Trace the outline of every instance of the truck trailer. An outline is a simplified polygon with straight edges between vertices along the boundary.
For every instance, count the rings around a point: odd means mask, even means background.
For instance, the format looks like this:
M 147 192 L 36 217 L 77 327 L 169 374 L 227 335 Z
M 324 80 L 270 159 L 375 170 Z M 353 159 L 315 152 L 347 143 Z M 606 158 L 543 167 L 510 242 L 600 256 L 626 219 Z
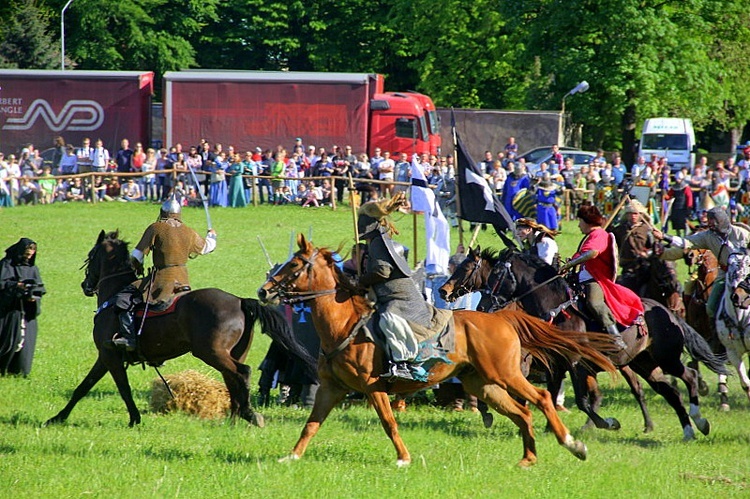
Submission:
M 384 77 L 379 74 L 205 70 L 166 72 L 164 78 L 164 144 L 196 144 L 200 139 L 234 145 L 236 150 L 247 151 L 259 146 L 272 149 L 279 145 L 289 147 L 296 137 L 301 137 L 306 145 L 314 145 L 328 149 L 333 145 L 351 145 L 355 153 L 364 152 L 372 155 L 375 148 L 395 152 L 438 154 L 440 146 L 439 123 L 434 104 L 428 96 L 411 92 L 384 92 Z
M 41 150 L 52 146 L 54 137 L 62 136 L 68 144 L 80 145 L 83 138 L 90 137 L 92 144 L 99 137 L 113 154 L 122 138 L 128 138 L 131 143 L 140 142 L 148 146 L 151 142 L 151 100 L 153 92 L 154 73 L 129 71 L 27 70 L 1 69 L 0 74 L 0 150 L 7 152 L 17 151 L 29 144 L 33 144 Z

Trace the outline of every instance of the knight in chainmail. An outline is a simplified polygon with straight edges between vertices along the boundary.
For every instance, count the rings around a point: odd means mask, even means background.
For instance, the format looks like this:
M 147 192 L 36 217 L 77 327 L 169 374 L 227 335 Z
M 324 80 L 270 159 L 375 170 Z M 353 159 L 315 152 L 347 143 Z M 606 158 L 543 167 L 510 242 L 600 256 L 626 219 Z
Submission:
M 392 379 L 402 379 L 413 380 L 421 367 L 412 364 L 418 352 L 418 344 L 410 323 L 429 327 L 432 315 L 428 305 L 410 277 L 411 271 L 396 242 L 390 237 L 397 230 L 386 217 L 406 201 L 402 192 L 390 200 L 367 203 L 362 206 L 358 213 L 358 224 L 359 238 L 367 242 L 367 256 L 364 270 L 359 282 L 363 287 L 372 288 L 376 298 L 376 303 L 379 314 L 379 326 L 385 337 L 390 357 L 388 369 L 381 377 Z
M 133 308 L 144 299 L 140 290 L 145 290 L 149 303 L 169 302 L 176 293 L 190 290 L 189 279 L 186 264 L 191 255 L 200 255 L 212 252 L 216 246 L 216 232 L 210 228 L 205 239 L 181 221 L 181 206 L 174 196 L 162 205 L 159 218 L 146 229 L 139 242 L 131 253 L 131 263 L 138 274 L 143 274 L 143 264 L 145 256 L 151 253 L 154 269 L 144 281 L 139 289 L 134 286 L 130 286 L 116 296 L 115 304 L 118 314 L 120 329 L 118 335 L 113 341 L 114 345 L 132 352 L 136 347 L 136 338 L 133 322 Z

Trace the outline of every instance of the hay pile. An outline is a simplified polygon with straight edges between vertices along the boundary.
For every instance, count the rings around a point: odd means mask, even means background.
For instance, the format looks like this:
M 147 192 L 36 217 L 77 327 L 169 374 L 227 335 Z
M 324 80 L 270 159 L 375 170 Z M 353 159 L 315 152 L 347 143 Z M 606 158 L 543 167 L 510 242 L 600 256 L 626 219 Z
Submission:
M 160 378 L 153 379 L 150 400 L 150 408 L 152 412 L 160 412 L 181 411 L 192 414 L 204 419 L 214 419 L 226 417 L 230 408 L 230 400 L 228 390 L 224 384 L 193 370 L 188 370 L 165 377 L 175 397 L 173 400 Z

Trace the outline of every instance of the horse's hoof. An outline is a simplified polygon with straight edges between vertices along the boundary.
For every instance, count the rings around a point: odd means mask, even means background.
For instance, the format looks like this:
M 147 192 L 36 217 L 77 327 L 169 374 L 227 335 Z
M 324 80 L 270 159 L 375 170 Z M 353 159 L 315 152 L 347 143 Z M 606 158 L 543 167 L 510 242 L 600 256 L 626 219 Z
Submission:
M 521 468 L 527 469 L 536 464 L 536 459 L 534 458 L 524 458 L 518 462 L 518 466 Z
M 699 418 L 695 420 L 694 421 L 696 426 L 700 432 L 704 435 L 708 435 L 710 432 L 710 424 L 708 420 L 704 418 Z
M 265 427 L 265 423 L 264 416 L 258 412 L 254 412 L 252 415 L 251 419 L 252 424 L 260 428 L 261 428 Z
M 644 433 L 649 433 L 653 432 L 654 428 L 652 425 L 648 425 L 644 427 Z
M 605 420 L 604 420 L 607 424 L 608 425 L 606 429 L 611 430 L 619 430 L 621 429 L 621 425 L 617 419 L 615 418 L 605 418 Z
M 64 420 L 56 416 L 52 418 L 51 418 L 43 423 L 41 427 L 45 427 L 53 425 L 60 424 L 64 422 Z
M 702 379 L 700 379 L 698 383 L 698 392 L 700 396 L 707 396 L 709 393 L 710 389 L 708 384 Z
M 295 454 L 291 454 L 289 455 L 279 459 L 278 460 L 279 463 L 287 463 L 298 460 L 301 458 L 297 455 Z
M 695 439 L 695 434 L 693 429 L 692 426 L 688 425 L 683 428 L 683 442 L 687 442 L 691 441 Z
M 482 419 L 484 426 L 484 427 L 488 429 L 492 427 L 494 419 L 493 415 L 489 412 L 483 412 L 482 415 Z
M 728 412 L 730 411 L 730 407 L 728 403 L 721 403 L 719 407 L 719 411 L 724 412 Z
M 576 440 L 572 445 L 568 446 L 568 450 L 577 458 L 583 461 L 587 460 L 587 447 L 582 441 Z
M 396 463 L 397 467 L 400 468 L 406 467 L 410 465 L 411 463 L 410 459 L 398 459 Z

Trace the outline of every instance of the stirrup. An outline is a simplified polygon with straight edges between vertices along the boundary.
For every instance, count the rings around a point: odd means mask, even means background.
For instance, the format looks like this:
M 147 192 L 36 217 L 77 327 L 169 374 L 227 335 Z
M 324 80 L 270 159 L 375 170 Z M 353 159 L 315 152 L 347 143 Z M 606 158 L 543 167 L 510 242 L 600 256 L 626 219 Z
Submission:
M 131 352 L 136 350 L 136 342 L 129 338 L 122 336 L 113 339 L 112 344 L 116 347 L 120 348 L 124 348 L 126 351 Z

